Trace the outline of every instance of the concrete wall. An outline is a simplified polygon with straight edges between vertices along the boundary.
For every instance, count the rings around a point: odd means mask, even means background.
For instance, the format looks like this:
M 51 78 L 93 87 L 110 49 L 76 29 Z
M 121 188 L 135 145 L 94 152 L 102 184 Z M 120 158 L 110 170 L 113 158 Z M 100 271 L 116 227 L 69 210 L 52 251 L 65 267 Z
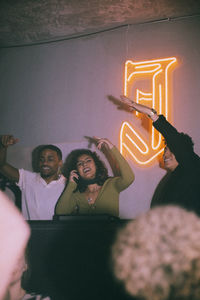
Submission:
M 175 56 L 179 62 L 172 75 L 173 85 L 171 97 L 172 105 L 171 120 L 178 130 L 186 132 L 193 137 L 196 152 L 200 155 L 199 122 L 200 102 L 199 98 L 200 90 L 199 80 L 200 76 L 200 41 L 199 37 L 200 23 L 200 17 L 154 23 L 131 26 L 82 38 L 53 43 L 32 46 L 0 49 L 0 100 L 1 104 L 0 115 L 0 133 L 11 133 L 20 139 L 19 145 L 10 149 L 9 158 L 11 163 L 18 167 L 31 168 L 31 150 L 39 144 L 52 143 L 61 146 L 65 156 L 74 148 L 88 146 L 84 136 L 93 136 L 106 137 L 119 147 L 119 133 L 122 122 L 126 120 L 138 126 L 140 121 L 131 114 L 120 110 L 108 99 L 108 94 L 117 97 L 123 93 L 124 73 L 124 64 L 127 59 L 138 61 Z M 150 201 L 157 184 L 166 172 L 159 168 L 158 161 L 148 167 L 142 167 L 136 164 L 131 158 L 126 156 L 135 173 L 136 178 L 134 183 L 120 195 L 120 217 L 125 218 L 132 218 L 149 209 Z

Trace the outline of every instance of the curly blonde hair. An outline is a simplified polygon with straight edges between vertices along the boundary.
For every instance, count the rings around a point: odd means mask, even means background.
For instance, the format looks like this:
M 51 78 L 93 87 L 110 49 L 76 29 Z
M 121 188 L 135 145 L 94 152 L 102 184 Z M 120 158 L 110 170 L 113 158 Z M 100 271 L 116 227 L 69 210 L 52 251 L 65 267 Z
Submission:
M 129 222 L 118 234 L 116 241 L 112 248 L 112 254 L 113 268 L 116 278 L 123 282 L 127 291 L 133 296 L 147 300 L 180 300 L 184 299 L 195 300 L 200 299 L 200 219 L 193 213 L 176 206 L 161 206 L 153 209 L 134 220 Z

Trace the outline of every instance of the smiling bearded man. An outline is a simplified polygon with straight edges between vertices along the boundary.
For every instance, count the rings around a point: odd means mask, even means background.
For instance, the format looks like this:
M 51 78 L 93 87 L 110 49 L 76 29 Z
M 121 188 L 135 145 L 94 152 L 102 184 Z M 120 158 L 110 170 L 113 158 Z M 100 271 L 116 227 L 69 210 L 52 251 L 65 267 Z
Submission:
M 39 161 L 37 161 L 39 170 L 39 173 L 32 172 L 22 169 L 18 169 L 7 163 L 7 150 L 8 146 L 13 145 L 19 141 L 10 135 L 2 135 L 0 141 L 0 172 L 10 180 L 16 182 L 22 193 L 22 214 L 26 220 L 50 220 L 53 218 L 55 205 L 65 186 L 66 181 L 63 175 L 60 174 L 60 169 L 62 165 L 62 153 L 60 149 L 53 145 L 45 145 L 39 146 L 38 157 Z

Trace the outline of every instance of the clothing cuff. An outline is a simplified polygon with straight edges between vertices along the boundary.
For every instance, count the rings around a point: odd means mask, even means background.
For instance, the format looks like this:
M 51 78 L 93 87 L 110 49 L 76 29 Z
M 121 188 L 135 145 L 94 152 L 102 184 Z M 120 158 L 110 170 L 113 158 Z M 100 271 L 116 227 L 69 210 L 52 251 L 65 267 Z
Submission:
M 164 115 L 159 115 L 159 117 L 154 123 L 153 121 L 153 125 L 156 129 L 159 128 L 161 125 L 162 127 L 162 124 L 166 122 L 166 117 L 165 119 Z
M 24 169 L 18 169 L 19 173 L 19 181 L 17 182 L 16 183 L 17 186 L 21 188 L 22 188 L 23 183 L 23 179 L 24 175 L 23 177 L 24 173 Z

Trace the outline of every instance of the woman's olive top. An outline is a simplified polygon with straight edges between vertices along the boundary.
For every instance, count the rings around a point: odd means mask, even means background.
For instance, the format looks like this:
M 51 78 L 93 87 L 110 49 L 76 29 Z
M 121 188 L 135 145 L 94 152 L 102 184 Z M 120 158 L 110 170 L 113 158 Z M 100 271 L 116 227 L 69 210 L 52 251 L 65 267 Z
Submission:
M 70 181 L 58 201 L 55 210 L 57 215 L 73 214 L 77 209 L 79 214 L 108 214 L 114 216 L 119 216 L 119 193 L 128 187 L 134 180 L 134 174 L 128 163 L 120 153 L 116 147 L 113 147 L 110 151 L 117 162 L 120 170 L 121 175 L 118 177 L 111 177 L 106 180 L 101 188 L 94 204 L 89 204 L 87 199 L 84 193 L 80 193 L 79 191 L 75 191 L 77 186 L 75 182 Z

